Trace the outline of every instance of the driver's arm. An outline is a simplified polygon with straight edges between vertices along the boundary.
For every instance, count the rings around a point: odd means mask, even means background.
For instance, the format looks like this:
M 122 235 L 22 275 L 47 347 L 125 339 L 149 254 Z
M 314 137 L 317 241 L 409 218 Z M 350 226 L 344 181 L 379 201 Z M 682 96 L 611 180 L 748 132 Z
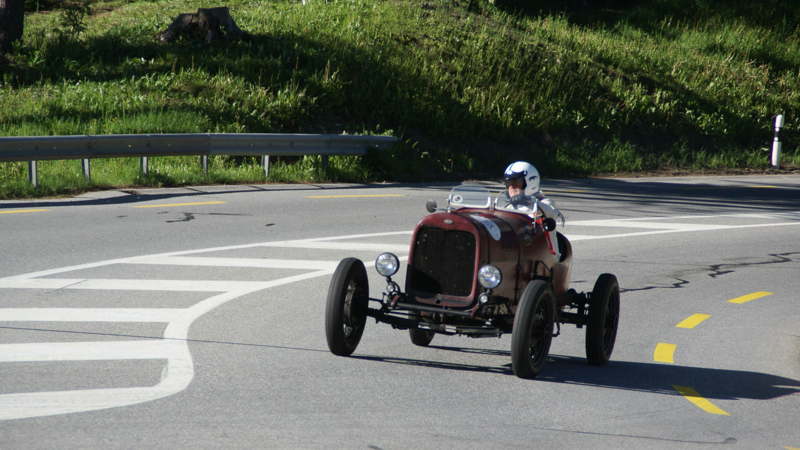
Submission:
M 550 199 L 544 196 L 544 195 L 540 190 L 534 194 L 538 200 L 539 207 L 547 218 L 552 218 L 560 221 L 563 227 L 565 222 L 564 217 L 556 207 L 554 202 Z

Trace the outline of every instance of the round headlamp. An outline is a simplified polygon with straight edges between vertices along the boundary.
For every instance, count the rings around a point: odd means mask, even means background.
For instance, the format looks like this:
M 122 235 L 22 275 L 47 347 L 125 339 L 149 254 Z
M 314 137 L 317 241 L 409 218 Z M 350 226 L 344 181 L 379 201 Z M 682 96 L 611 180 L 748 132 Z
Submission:
M 497 287 L 501 283 L 502 279 L 502 275 L 500 269 L 493 265 L 486 265 L 481 267 L 478 273 L 478 280 L 480 285 L 487 289 L 493 289 Z
M 399 269 L 399 260 L 397 256 L 391 253 L 383 253 L 378 256 L 376 260 L 375 265 L 377 271 L 380 275 L 385 277 L 389 277 L 395 274 Z

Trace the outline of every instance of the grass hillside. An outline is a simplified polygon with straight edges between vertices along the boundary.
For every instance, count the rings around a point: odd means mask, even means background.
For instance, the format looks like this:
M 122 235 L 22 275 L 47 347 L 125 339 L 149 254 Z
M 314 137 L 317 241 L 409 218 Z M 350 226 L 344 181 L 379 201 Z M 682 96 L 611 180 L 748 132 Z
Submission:
M 538 167 L 545 178 L 631 172 L 768 168 L 774 114 L 785 114 L 783 166 L 798 166 L 800 135 L 800 6 L 786 1 L 659 0 L 625 1 L 602 0 L 549 2 L 500 0 L 354 0 L 262 1 L 231 0 L 226 3 L 239 27 L 253 36 L 249 41 L 205 44 L 187 37 L 165 45 L 156 38 L 178 14 L 221 5 L 187 0 L 93 2 L 89 16 L 70 23 L 58 5 L 27 0 L 27 14 L 24 40 L 0 67 L 0 136 L 148 133 L 337 133 L 392 134 L 402 140 L 395 148 L 363 158 L 333 158 L 327 175 L 320 170 L 319 158 L 286 159 L 271 170 L 270 181 L 315 180 L 360 181 L 498 178 L 508 162 L 524 158 Z M 137 160 L 94 160 L 93 186 L 250 182 L 263 180 L 263 173 L 247 158 L 214 158 L 208 179 L 203 177 L 196 157 L 156 159 L 151 177 L 139 176 Z M 40 162 L 40 192 L 59 193 L 91 188 L 80 175 L 79 162 Z M 25 163 L 0 163 L 0 197 L 34 195 L 25 184 Z

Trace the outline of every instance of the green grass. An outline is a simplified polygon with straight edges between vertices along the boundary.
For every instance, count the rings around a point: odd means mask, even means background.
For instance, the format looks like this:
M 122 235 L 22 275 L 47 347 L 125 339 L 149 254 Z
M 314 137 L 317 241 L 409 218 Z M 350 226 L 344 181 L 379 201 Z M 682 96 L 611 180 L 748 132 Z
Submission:
M 320 156 L 306 156 L 290 163 L 279 160 L 270 163 L 268 180 L 258 158 L 252 157 L 235 159 L 216 156 L 209 158 L 209 167 L 207 175 L 201 169 L 199 157 L 169 157 L 149 158 L 148 175 L 140 173 L 139 158 L 117 158 L 91 161 L 91 183 L 86 181 L 79 161 L 38 161 L 38 186 L 36 190 L 28 183 L 26 162 L 0 164 L 0 198 L 4 199 L 43 196 L 71 195 L 96 189 L 144 187 L 169 187 L 189 185 L 214 185 L 277 182 L 285 183 L 329 181 L 348 181 L 365 182 L 369 180 L 366 170 L 357 157 L 330 157 L 326 173 Z
M 524 158 L 537 166 L 545 177 L 594 175 L 619 172 L 707 171 L 768 168 L 773 115 L 785 114 L 783 165 L 800 165 L 797 143 L 800 136 L 800 6 L 775 0 L 753 1 L 690 0 L 603 1 L 593 8 L 575 8 L 572 2 L 522 2 L 469 0 L 329 0 L 311 0 L 307 6 L 284 0 L 258 3 L 236 0 L 227 3 L 239 27 L 253 35 L 252 41 L 206 45 L 186 37 L 165 45 L 154 38 L 179 14 L 210 5 L 191 1 L 118 1 L 95 4 L 85 31 L 73 40 L 63 34 L 58 10 L 28 14 L 24 41 L 13 54 L 13 66 L 3 68 L 0 92 L 0 136 L 145 133 L 340 133 L 393 134 L 401 139 L 395 148 L 363 158 L 332 158 L 329 173 L 322 172 L 320 158 L 287 159 L 271 167 L 269 181 L 250 158 L 217 158 L 206 178 L 194 158 L 152 159 L 150 177 L 138 175 L 138 161 L 93 160 L 92 187 L 81 180 L 78 162 L 41 162 L 39 191 L 50 195 L 103 187 L 265 182 L 422 180 L 497 178 L 507 163 Z M 33 195 L 25 186 L 24 163 L 0 163 L 2 198 Z

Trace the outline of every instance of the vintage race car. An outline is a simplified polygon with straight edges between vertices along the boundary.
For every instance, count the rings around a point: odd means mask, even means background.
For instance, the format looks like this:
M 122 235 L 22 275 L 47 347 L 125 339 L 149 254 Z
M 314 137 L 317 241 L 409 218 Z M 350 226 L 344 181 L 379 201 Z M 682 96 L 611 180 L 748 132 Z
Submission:
M 415 228 L 409 252 L 404 290 L 391 278 L 400 269 L 400 259 L 392 253 L 382 253 L 376 260 L 375 269 L 388 282 L 381 298 L 370 298 L 366 268 L 360 259 L 344 258 L 335 271 L 328 292 L 325 323 L 327 343 L 331 352 L 340 356 L 350 356 L 359 344 L 368 316 L 399 329 L 408 329 L 412 343 L 421 346 L 428 346 L 435 334 L 498 337 L 511 332 L 511 360 L 514 374 L 522 378 L 535 378 L 544 367 L 556 326 L 558 336 L 562 323 L 586 326 L 585 346 L 588 364 L 600 366 L 607 363 L 614 348 L 619 320 L 620 298 L 618 281 L 613 274 L 600 274 L 591 293 L 579 293 L 569 287 L 572 251 L 571 243 L 560 233 L 555 232 L 555 221 L 542 215 L 534 198 L 528 205 L 513 204 L 504 191 L 494 196 L 481 185 L 461 185 L 451 191 L 444 211 L 438 210 L 434 201 L 428 201 L 427 208 L 432 214 L 422 219 Z M 557 247 L 551 239 L 557 239 Z

